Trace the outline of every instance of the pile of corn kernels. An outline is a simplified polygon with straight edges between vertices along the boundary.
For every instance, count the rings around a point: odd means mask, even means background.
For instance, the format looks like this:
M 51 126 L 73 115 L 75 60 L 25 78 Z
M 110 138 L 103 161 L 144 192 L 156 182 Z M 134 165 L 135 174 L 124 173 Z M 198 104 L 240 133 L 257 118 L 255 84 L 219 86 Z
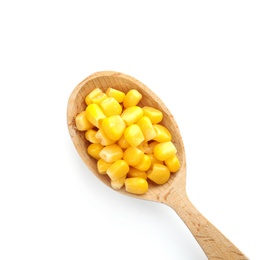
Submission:
M 105 174 L 109 176 L 110 182 L 113 189 L 120 189 L 124 186 L 126 191 L 131 193 L 140 195 L 146 193 L 149 187 L 149 180 L 159 185 L 166 183 L 170 177 L 170 174 L 178 171 L 180 167 L 180 163 L 177 154 L 177 150 L 172 141 L 172 136 L 169 130 L 164 126 L 160 124 L 163 118 L 163 113 L 159 110 L 155 108 L 147 106 L 140 107 L 138 105 L 143 95 L 135 89 L 131 89 L 126 93 L 113 88 L 108 88 L 105 93 L 100 88 L 95 88 L 85 97 L 86 109 L 76 116 L 75 121 L 77 130 L 85 132 L 85 138 L 90 142 L 87 151 L 90 156 L 97 160 L 97 167 L 99 174 Z

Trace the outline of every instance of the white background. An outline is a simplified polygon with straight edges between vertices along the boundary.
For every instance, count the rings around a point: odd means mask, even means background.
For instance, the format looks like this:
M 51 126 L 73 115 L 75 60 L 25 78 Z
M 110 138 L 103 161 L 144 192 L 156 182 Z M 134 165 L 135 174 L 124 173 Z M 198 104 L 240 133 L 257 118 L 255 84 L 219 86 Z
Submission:
M 77 84 L 93 72 L 104 70 L 113 70 L 131 75 L 150 87 L 166 104 L 174 115 L 181 130 L 185 146 L 187 162 L 187 194 L 197 209 L 220 230 L 251 259 L 274 259 L 273 245 L 274 219 L 273 207 L 274 143 L 274 14 L 273 1 L 139 1 L 1 1 L 0 6 L 0 153 L 0 259 L 59 260 L 113 259 L 156 260 L 206 259 L 202 251 L 184 224 L 172 209 L 162 204 L 133 199 L 119 194 L 105 186 L 88 170 L 79 157 L 70 139 L 66 124 L 66 111 L 68 97 Z

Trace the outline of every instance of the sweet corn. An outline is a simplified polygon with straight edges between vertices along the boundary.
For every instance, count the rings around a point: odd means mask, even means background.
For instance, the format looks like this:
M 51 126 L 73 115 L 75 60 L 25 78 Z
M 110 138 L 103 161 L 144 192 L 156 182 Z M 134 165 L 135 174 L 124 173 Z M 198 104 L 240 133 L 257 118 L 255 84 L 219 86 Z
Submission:
M 168 159 L 172 156 L 177 152 L 176 148 L 172 142 L 170 141 L 166 142 L 164 142 L 156 144 L 154 148 L 154 154 L 157 159 L 161 161 L 164 161 Z
M 102 119 L 106 118 L 106 117 L 102 111 L 98 104 L 92 104 L 88 105 L 85 111 L 86 111 L 86 116 L 89 121 L 90 122 L 95 126 L 98 128 L 99 128 L 99 121 Z
M 130 167 L 129 172 L 127 174 L 127 178 L 137 177 L 142 178 L 146 180 L 147 179 L 147 175 L 145 171 L 142 171 L 132 167 Z
M 108 138 L 115 141 L 119 140 L 122 136 L 126 127 L 126 125 L 120 115 L 114 115 L 103 119 L 101 123 L 101 128 Z
M 118 103 L 122 103 L 124 99 L 125 95 L 125 93 L 116 89 L 112 88 L 109 88 L 106 90 L 106 94 L 110 97 L 111 97 L 115 98 Z
M 124 176 L 128 173 L 129 169 L 129 167 L 127 163 L 123 160 L 116 160 L 107 170 L 107 174 L 110 178 L 112 180 L 116 180 L 123 177 Z
M 99 142 L 101 145 L 105 146 L 110 145 L 115 143 L 115 141 L 109 138 L 102 129 L 100 129 L 96 132 L 95 137 Z
M 128 165 L 133 166 L 139 164 L 143 158 L 144 154 L 144 152 L 137 148 L 136 147 L 130 146 L 124 151 L 123 158 L 128 164 Z
M 142 109 L 144 113 L 144 115 L 149 117 L 152 123 L 152 124 L 156 124 L 161 122 L 163 118 L 163 113 L 159 110 L 149 106 L 144 106 Z
M 145 106 L 141 108 L 138 104 L 142 98 L 142 94 L 135 89 L 130 90 L 126 93 L 113 88 L 108 88 L 104 94 L 99 88 L 95 88 L 84 98 L 87 105 L 86 109 L 77 115 L 75 119 L 76 128 L 80 131 L 85 131 L 85 139 L 91 143 L 87 149 L 88 154 L 97 160 L 97 169 L 99 174 L 106 174 L 110 179 L 110 184 L 113 189 L 121 189 L 124 185 L 126 191 L 138 195 L 144 194 L 148 189 L 148 183 L 147 179 L 158 184 L 163 184 L 167 182 L 170 177 L 171 172 L 175 172 L 179 170 L 180 166 L 176 148 L 172 142 L 172 136 L 168 129 L 159 123 L 163 120 L 163 113 L 159 110 L 149 106 Z
M 122 159 L 123 155 L 123 151 L 120 146 L 119 146 L 116 144 L 110 144 L 112 145 L 108 145 L 104 147 L 103 147 L 99 154 L 100 159 L 101 158 L 105 161 L 109 163 L 112 163 L 118 160 Z
M 147 176 L 147 178 L 151 180 L 157 184 L 163 184 L 167 182 L 170 177 L 170 172 L 167 166 L 166 166 L 162 164 L 157 164 L 157 163 L 153 165 L 152 169 L 148 171 Z
M 107 117 L 115 115 L 120 115 L 122 112 L 122 107 L 115 98 L 111 97 L 108 97 L 100 103 L 100 106 L 103 112 Z
M 127 126 L 128 126 L 138 121 L 143 115 L 143 111 L 141 107 L 137 106 L 132 106 L 128 108 L 127 108 L 122 112 L 121 116 L 122 118 L 125 122 Z
M 142 98 L 142 94 L 137 90 L 136 89 L 132 89 L 128 91 L 124 98 L 123 103 L 124 108 L 133 107 L 131 106 L 136 106 Z
M 172 156 L 171 157 L 164 161 L 165 165 L 167 166 L 171 173 L 172 172 L 177 172 L 180 168 L 180 163 L 178 158 L 176 154 Z
M 93 129 L 90 129 L 85 132 L 85 136 L 86 140 L 87 140 L 92 143 L 99 143 L 99 141 L 95 136 L 97 132 L 97 131 Z
M 92 103 L 100 105 L 100 103 L 104 101 L 104 100 L 108 98 L 108 97 L 106 93 L 101 93 L 97 95 L 91 99 L 92 101 Z
M 75 119 L 76 127 L 79 131 L 85 131 L 93 128 L 94 127 L 88 120 L 86 116 L 86 112 L 84 111 L 83 111 L 77 115 Z
M 156 124 L 155 123 L 154 128 L 156 134 L 154 138 L 152 139 L 159 142 L 164 142 L 171 141 L 172 137 L 171 134 L 167 128 L 162 125 L 158 124 Z
M 123 149 L 127 149 L 130 145 L 125 139 L 124 134 L 117 142 L 118 145 Z
M 142 116 L 136 123 L 140 128 L 144 136 L 145 140 L 145 141 L 149 141 L 156 137 L 156 132 L 153 125 L 152 124 L 150 120 L 147 116 Z
M 101 150 L 104 148 L 101 144 L 97 143 L 93 143 L 95 144 L 90 144 L 87 149 L 88 154 L 97 160 L 99 160 L 101 158 L 99 154 L 100 154 Z
M 122 176 L 121 178 L 113 180 L 111 178 L 111 184 L 112 188 L 117 190 L 122 188 L 124 184 L 127 177 L 127 175 Z
M 137 195 L 141 195 L 147 192 L 148 188 L 148 183 L 145 179 L 137 177 L 132 177 L 134 178 L 127 178 L 125 181 L 125 188 L 127 192 L 132 193 Z
M 146 171 L 150 168 L 151 164 L 151 160 L 149 156 L 146 154 L 144 154 L 142 160 L 136 165 L 134 165 L 134 169 L 135 168 L 142 171 Z
M 112 165 L 112 163 L 108 163 L 102 159 L 99 159 L 97 162 L 97 169 L 100 174 L 106 174 L 107 169 Z
M 125 129 L 124 133 L 124 137 L 127 142 L 132 146 L 137 147 L 140 143 L 144 141 L 144 137 L 141 130 L 139 126 L 135 124 L 132 124 Z
M 102 90 L 98 88 L 96 88 L 93 90 L 85 97 L 85 101 L 86 105 L 88 105 L 92 103 L 92 99 L 96 96 L 102 93 Z

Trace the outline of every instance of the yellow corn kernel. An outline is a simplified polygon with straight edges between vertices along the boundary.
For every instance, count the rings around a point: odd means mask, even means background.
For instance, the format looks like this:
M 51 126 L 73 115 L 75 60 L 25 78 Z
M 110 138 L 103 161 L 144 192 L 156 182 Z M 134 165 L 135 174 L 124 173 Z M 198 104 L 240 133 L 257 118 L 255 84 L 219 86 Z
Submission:
M 153 164 L 158 163 L 159 164 L 163 164 L 164 162 L 157 159 L 153 153 L 151 153 L 147 155 L 149 156 L 151 160 L 151 164 L 150 168 L 152 168 Z
M 128 164 L 128 165 L 133 166 L 139 164 L 143 158 L 144 154 L 144 152 L 137 148 L 136 147 L 130 146 L 124 151 L 123 158 Z
M 162 121 L 163 117 L 163 113 L 159 110 L 152 107 L 146 106 L 145 106 L 141 109 L 143 109 L 144 115 L 149 117 L 152 123 L 152 124 L 156 124 Z
M 136 177 L 142 178 L 146 180 L 147 179 L 147 175 L 145 171 L 142 171 L 132 167 L 131 166 L 127 175 L 127 178 L 131 178 Z
M 156 137 L 156 132 L 153 125 L 152 124 L 150 120 L 147 116 L 143 116 L 135 123 L 140 127 L 145 139 L 145 141 L 149 141 Z
M 75 119 L 76 127 L 79 131 L 87 131 L 85 130 L 92 129 L 94 127 L 88 120 L 86 116 L 86 113 L 87 112 L 83 111 L 81 112 L 77 115 Z
M 144 154 L 142 160 L 136 165 L 134 165 L 134 169 L 135 168 L 142 171 L 146 171 L 150 168 L 151 164 L 151 160 L 149 156 L 146 154 Z
M 107 169 L 107 174 L 110 178 L 112 180 L 116 180 L 123 177 L 124 176 L 128 173 L 129 169 L 129 167 L 127 163 L 123 160 L 119 160 L 121 159 L 117 160 Z
M 123 151 L 119 145 L 115 144 L 111 144 L 104 147 L 103 148 L 100 152 L 99 154 L 100 158 L 109 163 L 112 163 L 118 160 L 122 159 L 123 155 Z
M 126 178 L 125 183 L 125 188 L 127 192 L 132 193 L 137 195 L 141 195 L 147 192 L 148 188 L 148 183 L 145 179 L 137 177 L 132 177 L 134 178 Z
M 99 121 L 102 119 L 106 118 L 105 114 L 102 111 L 98 104 L 91 104 L 89 105 L 88 105 L 85 111 L 86 111 L 86 116 L 89 121 L 95 126 L 98 128 L 99 128 Z
M 142 98 L 142 94 L 137 90 L 136 89 L 132 89 L 130 90 L 126 93 L 126 94 L 124 98 L 123 103 L 124 108 L 127 108 L 132 106 L 136 106 Z
M 152 141 L 148 143 L 147 155 L 148 154 L 154 153 L 154 147 L 160 142 L 154 141 Z
M 111 180 L 111 186 L 112 188 L 117 190 L 122 188 L 125 182 L 127 175 L 125 175 L 120 178 L 115 180 Z
M 150 153 L 154 152 L 153 151 L 153 150 L 150 152 L 150 149 L 148 145 L 148 142 L 144 141 L 139 145 L 136 147 L 142 151 L 147 154 Z
M 99 141 L 95 136 L 97 132 L 97 131 L 93 129 L 90 129 L 86 131 L 85 134 L 85 139 L 92 143 L 99 143 Z
M 103 112 L 107 117 L 115 115 L 120 115 L 122 112 L 122 106 L 118 103 L 116 99 L 112 97 L 108 97 L 100 103 L 100 106 Z
M 170 141 L 166 142 L 164 142 L 156 144 L 154 148 L 154 154 L 157 159 L 161 161 L 165 161 L 166 160 L 175 154 L 176 154 L 177 150 L 173 143 Z
M 92 98 L 92 103 L 100 105 L 100 103 L 104 101 L 104 100 L 108 98 L 107 94 L 105 93 L 101 93 Z
M 125 140 L 132 146 L 137 147 L 140 143 L 144 141 L 144 137 L 141 130 L 139 126 L 135 124 L 132 124 L 125 129 L 124 134 Z
M 92 99 L 96 96 L 102 93 L 102 90 L 98 88 L 96 88 L 90 92 L 85 98 L 85 103 L 88 105 L 92 103 Z
M 172 140 L 172 136 L 168 129 L 162 125 L 158 124 L 155 124 L 154 127 L 156 134 L 156 136 L 152 139 L 159 142 L 165 142 L 170 141 Z
M 167 166 L 166 166 L 162 164 L 157 164 L 157 163 L 153 165 L 152 169 L 148 171 L 147 176 L 147 178 L 151 180 L 157 184 L 163 184 L 167 182 L 170 177 L 170 172 Z
M 102 120 L 101 124 L 101 128 L 106 135 L 112 140 L 116 140 L 115 141 L 119 140 L 122 136 L 126 127 L 126 125 L 120 115 L 113 115 L 115 116 L 110 116 Z
M 171 157 L 164 161 L 165 165 L 167 166 L 171 173 L 172 172 L 177 172 L 180 168 L 180 163 L 178 158 L 176 154 L 172 156 Z
M 108 163 L 102 159 L 99 159 L 97 162 L 97 169 L 100 174 L 106 174 L 107 169 L 112 165 L 112 163 Z
M 104 147 L 102 145 L 98 143 L 94 143 L 93 145 L 93 143 L 89 145 L 87 149 L 88 154 L 97 160 L 101 159 L 100 158 L 100 155 L 99 155 L 101 151 Z
M 102 129 L 100 129 L 96 132 L 95 137 L 99 142 L 101 145 L 106 146 L 112 144 L 116 143 L 115 142 L 115 141 L 109 138 Z
M 125 122 L 127 126 L 128 126 L 138 121 L 143 115 L 143 111 L 141 107 L 137 106 L 131 106 L 131 107 L 124 109 L 124 110 L 121 115 L 122 118 Z
M 124 134 L 117 142 L 118 145 L 123 149 L 127 149 L 130 145 L 125 139 Z
M 106 91 L 106 94 L 110 97 L 112 97 L 116 99 L 118 103 L 122 103 L 124 99 L 125 95 L 125 93 L 116 89 L 112 88 L 108 88 Z

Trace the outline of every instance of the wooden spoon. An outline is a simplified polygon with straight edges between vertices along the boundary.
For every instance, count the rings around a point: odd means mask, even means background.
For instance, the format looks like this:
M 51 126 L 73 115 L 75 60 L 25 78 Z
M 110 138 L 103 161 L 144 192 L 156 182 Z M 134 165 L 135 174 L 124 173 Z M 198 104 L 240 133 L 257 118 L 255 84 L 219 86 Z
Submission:
M 197 210 L 190 201 L 186 193 L 186 165 L 184 145 L 182 139 L 178 126 L 169 110 L 164 104 L 151 90 L 138 80 L 125 74 L 112 71 L 96 72 L 85 79 L 74 89 L 69 98 L 67 110 L 67 120 L 69 133 L 74 144 L 80 156 L 89 169 L 103 182 L 111 188 L 110 181 L 108 176 L 97 173 L 96 161 L 87 153 L 87 148 L 89 144 L 84 137 L 84 133 L 77 130 L 75 126 L 75 119 L 76 115 L 85 109 L 86 105 L 84 99 L 87 94 L 97 87 L 105 91 L 110 87 L 112 87 L 126 92 L 131 89 L 137 89 L 143 96 L 139 106 L 145 105 L 154 107 L 162 111 L 164 115 L 164 119 L 161 123 L 169 129 L 172 135 L 172 140 L 177 149 L 179 159 L 181 163 L 181 168 L 177 173 L 173 173 L 167 183 L 163 185 L 157 185 L 149 184 L 149 190 L 143 195 L 136 195 L 129 193 L 122 189 L 116 191 L 128 196 L 163 203 L 173 208 L 178 215 L 185 223 L 209 259 L 247 259 L 241 251 L 234 245 Z

